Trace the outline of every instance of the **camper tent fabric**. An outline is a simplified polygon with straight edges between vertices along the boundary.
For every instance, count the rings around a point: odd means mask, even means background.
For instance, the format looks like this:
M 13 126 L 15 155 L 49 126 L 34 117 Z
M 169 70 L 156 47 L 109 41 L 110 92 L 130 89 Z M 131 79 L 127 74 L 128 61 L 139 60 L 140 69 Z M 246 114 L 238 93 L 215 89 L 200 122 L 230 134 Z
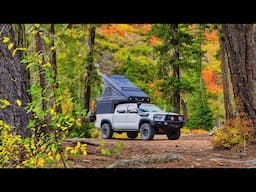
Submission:
M 103 74 L 102 76 L 104 83 L 104 89 L 102 95 L 102 96 L 98 101 L 97 99 L 96 108 L 96 114 L 113 113 L 116 105 L 120 103 L 135 102 L 150 102 L 150 98 L 140 89 L 137 87 L 129 80 L 123 76 L 119 75 L 107 75 Z
M 130 80 L 123 76 L 119 75 L 107 75 L 103 74 L 102 76 L 104 81 L 104 90 L 102 96 L 103 97 L 117 97 L 115 96 L 122 97 L 127 99 L 130 97 L 149 98 L 143 91 L 133 84 Z

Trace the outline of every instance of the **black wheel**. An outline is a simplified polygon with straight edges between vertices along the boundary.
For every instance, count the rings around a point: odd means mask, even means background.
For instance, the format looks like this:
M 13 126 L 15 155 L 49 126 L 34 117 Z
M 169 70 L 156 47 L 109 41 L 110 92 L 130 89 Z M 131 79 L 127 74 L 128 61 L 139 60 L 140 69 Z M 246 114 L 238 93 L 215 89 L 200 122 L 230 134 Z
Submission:
M 108 139 L 112 138 L 113 132 L 113 131 L 109 123 L 103 123 L 101 127 L 102 137 L 102 138 L 107 139 Z
M 155 134 L 155 132 L 154 128 L 153 128 L 149 125 L 151 124 L 145 123 L 141 125 L 140 128 L 140 132 L 142 140 L 152 140 Z
M 138 136 L 138 132 L 128 132 L 126 133 L 128 138 L 134 139 Z
M 167 136 L 169 140 L 175 140 L 179 139 L 180 135 L 181 134 L 180 129 L 176 129 L 174 130 L 173 130 L 168 133 L 167 132 Z

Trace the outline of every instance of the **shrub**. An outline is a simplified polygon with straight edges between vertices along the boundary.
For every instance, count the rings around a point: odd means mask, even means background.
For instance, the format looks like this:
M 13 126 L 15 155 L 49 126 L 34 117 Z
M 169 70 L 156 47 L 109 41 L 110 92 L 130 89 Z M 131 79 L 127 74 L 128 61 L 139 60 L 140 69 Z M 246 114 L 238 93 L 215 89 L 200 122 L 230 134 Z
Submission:
M 91 128 L 93 129 L 89 129 L 89 132 L 90 138 L 98 138 L 100 134 L 99 130 L 95 129 L 97 128 Z
M 236 146 L 239 147 L 246 147 L 246 143 L 249 142 L 253 141 L 253 125 L 251 121 L 251 120 L 244 118 L 240 118 L 243 117 L 241 113 L 236 119 L 230 120 L 227 122 L 223 129 L 224 130 L 218 129 L 215 131 L 215 135 L 211 140 L 212 145 L 213 143 L 214 148 L 221 149 L 230 149 Z

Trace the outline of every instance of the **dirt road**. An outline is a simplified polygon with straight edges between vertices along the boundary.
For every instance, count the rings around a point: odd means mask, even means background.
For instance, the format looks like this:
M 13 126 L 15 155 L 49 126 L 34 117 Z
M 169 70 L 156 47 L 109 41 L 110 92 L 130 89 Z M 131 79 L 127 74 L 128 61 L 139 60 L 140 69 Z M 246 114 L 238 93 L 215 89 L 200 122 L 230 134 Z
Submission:
M 226 150 L 214 150 L 210 142 L 211 136 L 204 134 L 202 135 L 198 134 L 190 135 L 181 135 L 180 140 L 167 140 L 166 135 L 156 135 L 152 141 L 144 141 L 140 139 L 131 140 L 129 139 L 107 139 L 104 146 L 100 146 L 101 139 L 72 139 L 67 143 L 75 145 L 78 140 L 87 144 L 87 150 L 88 154 L 85 158 L 75 159 L 68 165 L 71 167 L 96 168 L 256 168 L 256 146 L 247 146 L 245 151 L 240 149 Z M 102 149 L 112 151 L 109 156 L 101 154 Z M 123 144 L 121 148 L 117 146 Z

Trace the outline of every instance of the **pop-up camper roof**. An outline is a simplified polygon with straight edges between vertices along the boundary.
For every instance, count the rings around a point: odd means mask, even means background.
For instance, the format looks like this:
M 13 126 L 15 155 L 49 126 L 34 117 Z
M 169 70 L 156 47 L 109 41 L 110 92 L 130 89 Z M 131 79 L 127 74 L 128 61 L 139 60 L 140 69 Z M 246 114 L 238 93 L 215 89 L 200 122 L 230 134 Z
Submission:
M 149 102 L 150 98 L 139 88 L 133 84 L 130 80 L 123 76 L 119 75 L 109 75 L 103 74 L 102 76 L 104 83 L 104 88 L 101 100 L 121 100 L 129 102 L 139 102 L 137 101 L 144 102 Z
M 149 103 L 150 102 L 150 98 L 140 89 L 136 86 L 129 80 L 123 76 L 119 75 L 107 75 L 103 74 L 102 76 L 104 83 L 104 89 L 102 95 L 102 96 L 98 101 L 97 99 L 96 110 L 96 114 L 113 113 L 115 109 L 115 106 L 120 103 L 135 102 L 145 102 Z

